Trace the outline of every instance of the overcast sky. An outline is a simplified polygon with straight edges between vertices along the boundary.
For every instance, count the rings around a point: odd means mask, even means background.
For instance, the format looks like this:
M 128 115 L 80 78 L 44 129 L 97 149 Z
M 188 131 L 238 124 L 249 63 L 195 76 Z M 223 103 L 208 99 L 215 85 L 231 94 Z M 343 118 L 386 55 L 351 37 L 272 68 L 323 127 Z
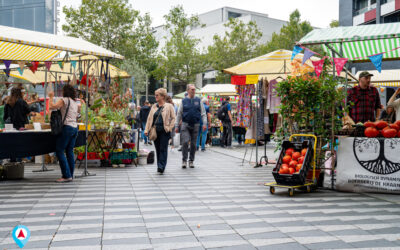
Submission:
M 311 22 L 312 26 L 324 28 L 329 26 L 329 23 L 333 20 L 338 18 L 339 0 L 129 0 L 134 9 L 138 10 L 142 13 L 149 13 L 153 20 L 153 26 L 158 26 L 164 24 L 163 16 L 167 14 L 171 7 L 178 5 L 183 5 L 185 11 L 189 14 L 199 14 L 226 6 L 248 10 L 268 14 L 270 17 L 284 20 L 288 20 L 290 13 L 294 11 L 296 8 L 300 11 L 303 20 L 307 20 Z M 61 6 L 72 6 L 76 7 L 80 5 L 81 0 L 61 0 Z M 65 22 L 65 18 L 61 10 L 61 23 Z M 61 31 L 61 26 L 58 27 Z

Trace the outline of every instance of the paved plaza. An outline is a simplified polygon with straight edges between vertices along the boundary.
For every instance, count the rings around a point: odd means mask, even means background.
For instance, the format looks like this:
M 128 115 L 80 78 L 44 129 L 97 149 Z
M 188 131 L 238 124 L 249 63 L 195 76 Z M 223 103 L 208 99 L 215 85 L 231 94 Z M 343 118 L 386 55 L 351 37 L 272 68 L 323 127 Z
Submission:
M 89 168 L 96 176 L 77 179 L 72 183 L 58 184 L 53 181 L 59 176 L 59 168 L 51 165 L 56 171 L 41 173 L 31 173 L 40 166 L 26 166 L 24 181 L 0 181 L 0 249 L 18 249 L 11 236 L 12 229 L 21 223 L 31 229 L 31 237 L 24 249 L 199 249 L 342 249 L 358 248 L 379 249 L 400 249 L 400 204 L 398 196 L 345 193 L 321 189 L 313 193 L 296 192 L 294 197 L 289 197 L 286 190 L 277 190 L 276 195 L 271 195 L 268 188 L 261 184 L 274 180 L 271 174 L 272 166 L 255 168 L 247 163 L 240 164 L 244 148 L 237 150 L 210 149 L 197 154 L 195 169 L 181 169 L 180 152 L 170 150 L 168 165 L 164 175 L 157 175 L 155 165 L 124 168 Z M 269 150 L 270 158 L 275 154 Z

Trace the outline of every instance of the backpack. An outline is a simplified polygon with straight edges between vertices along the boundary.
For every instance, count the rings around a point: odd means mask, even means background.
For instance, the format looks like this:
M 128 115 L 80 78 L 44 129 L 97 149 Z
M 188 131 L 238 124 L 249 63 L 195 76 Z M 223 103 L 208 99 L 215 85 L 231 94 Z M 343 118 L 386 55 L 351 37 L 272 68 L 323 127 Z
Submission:
M 225 121 L 226 120 L 228 116 L 227 103 L 223 103 L 219 109 L 218 108 L 217 114 L 217 118 L 222 121 Z
M 66 117 L 68 113 L 70 104 L 70 100 L 68 100 L 68 105 L 65 114 L 64 118 L 62 118 L 62 115 L 60 110 L 56 110 L 51 112 L 50 127 L 51 125 L 51 132 L 53 135 L 57 135 L 61 134 L 64 124 Z
M 147 160 L 147 164 L 153 164 L 155 160 L 155 155 L 154 151 L 151 151 L 148 155 Z

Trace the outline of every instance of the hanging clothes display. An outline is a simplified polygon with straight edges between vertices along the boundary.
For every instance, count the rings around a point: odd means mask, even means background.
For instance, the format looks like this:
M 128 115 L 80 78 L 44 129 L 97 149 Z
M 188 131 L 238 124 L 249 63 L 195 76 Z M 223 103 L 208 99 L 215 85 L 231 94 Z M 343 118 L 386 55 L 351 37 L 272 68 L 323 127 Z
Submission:
M 244 127 L 246 128 L 250 126 L 251 110 L 251 103 L 252 97 L 255 93 L 255 87 L 252 83 L 251 85 L 237 85 L 236 87 L 236 91 L 239 96 L 239 100 L 237 106 L 237 120 L 236 124 L 240 127 Z
M 276 90 L 278 82 L 276 79 L 269 81 L 268 93 L 267 102 L 267 110 L 268 108 L 271 114 L 275 114 L 279 113 L 279 108 L 281 101 L 278 95 L 277 94 Z
M 266 135 L 271 134 L 270 124 L 269 119 L 269 111 L 267 107 L 268 97 L 269 82 L 268 82 L 267 78 L 264 78 L 263 81 L 262 92 L 263 102 L 263 106 L 260 106 L 264 111 L 263 121 L 264 125 L 264 134 Z
M 257 108 L 257 137 L 263 137 L 264 135 L 264 107 L 263 88 L 264 83 L 261 79 L 258 84 L 258 104 L 259 106 Z

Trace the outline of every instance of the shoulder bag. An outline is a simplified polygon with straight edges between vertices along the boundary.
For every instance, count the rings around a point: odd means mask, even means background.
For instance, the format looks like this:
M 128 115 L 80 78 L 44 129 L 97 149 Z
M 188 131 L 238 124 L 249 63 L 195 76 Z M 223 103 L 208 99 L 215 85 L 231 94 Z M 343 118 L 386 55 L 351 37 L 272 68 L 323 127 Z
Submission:
M 156 120 L 153 121 L 153 124 L 149 132 L 149 138 L 151 141 L 155 141 L 157 139 L 156 124 L 156 123 L 160 116 L 162 112 L 163 107 L 161 107 L 159 114 L 156 119 Z
M 69 110 L 70 105 L 70 101 L 68 98 L 68 105 L 65 114 L 64 118 L 62 118 L 62 115 L 60 110 L 56 110 L 51 112 L 51 121 L 50 119 L 51 132 L 53 135 L 57 135 L 61 134 L 64 124 L 65 120 Z

